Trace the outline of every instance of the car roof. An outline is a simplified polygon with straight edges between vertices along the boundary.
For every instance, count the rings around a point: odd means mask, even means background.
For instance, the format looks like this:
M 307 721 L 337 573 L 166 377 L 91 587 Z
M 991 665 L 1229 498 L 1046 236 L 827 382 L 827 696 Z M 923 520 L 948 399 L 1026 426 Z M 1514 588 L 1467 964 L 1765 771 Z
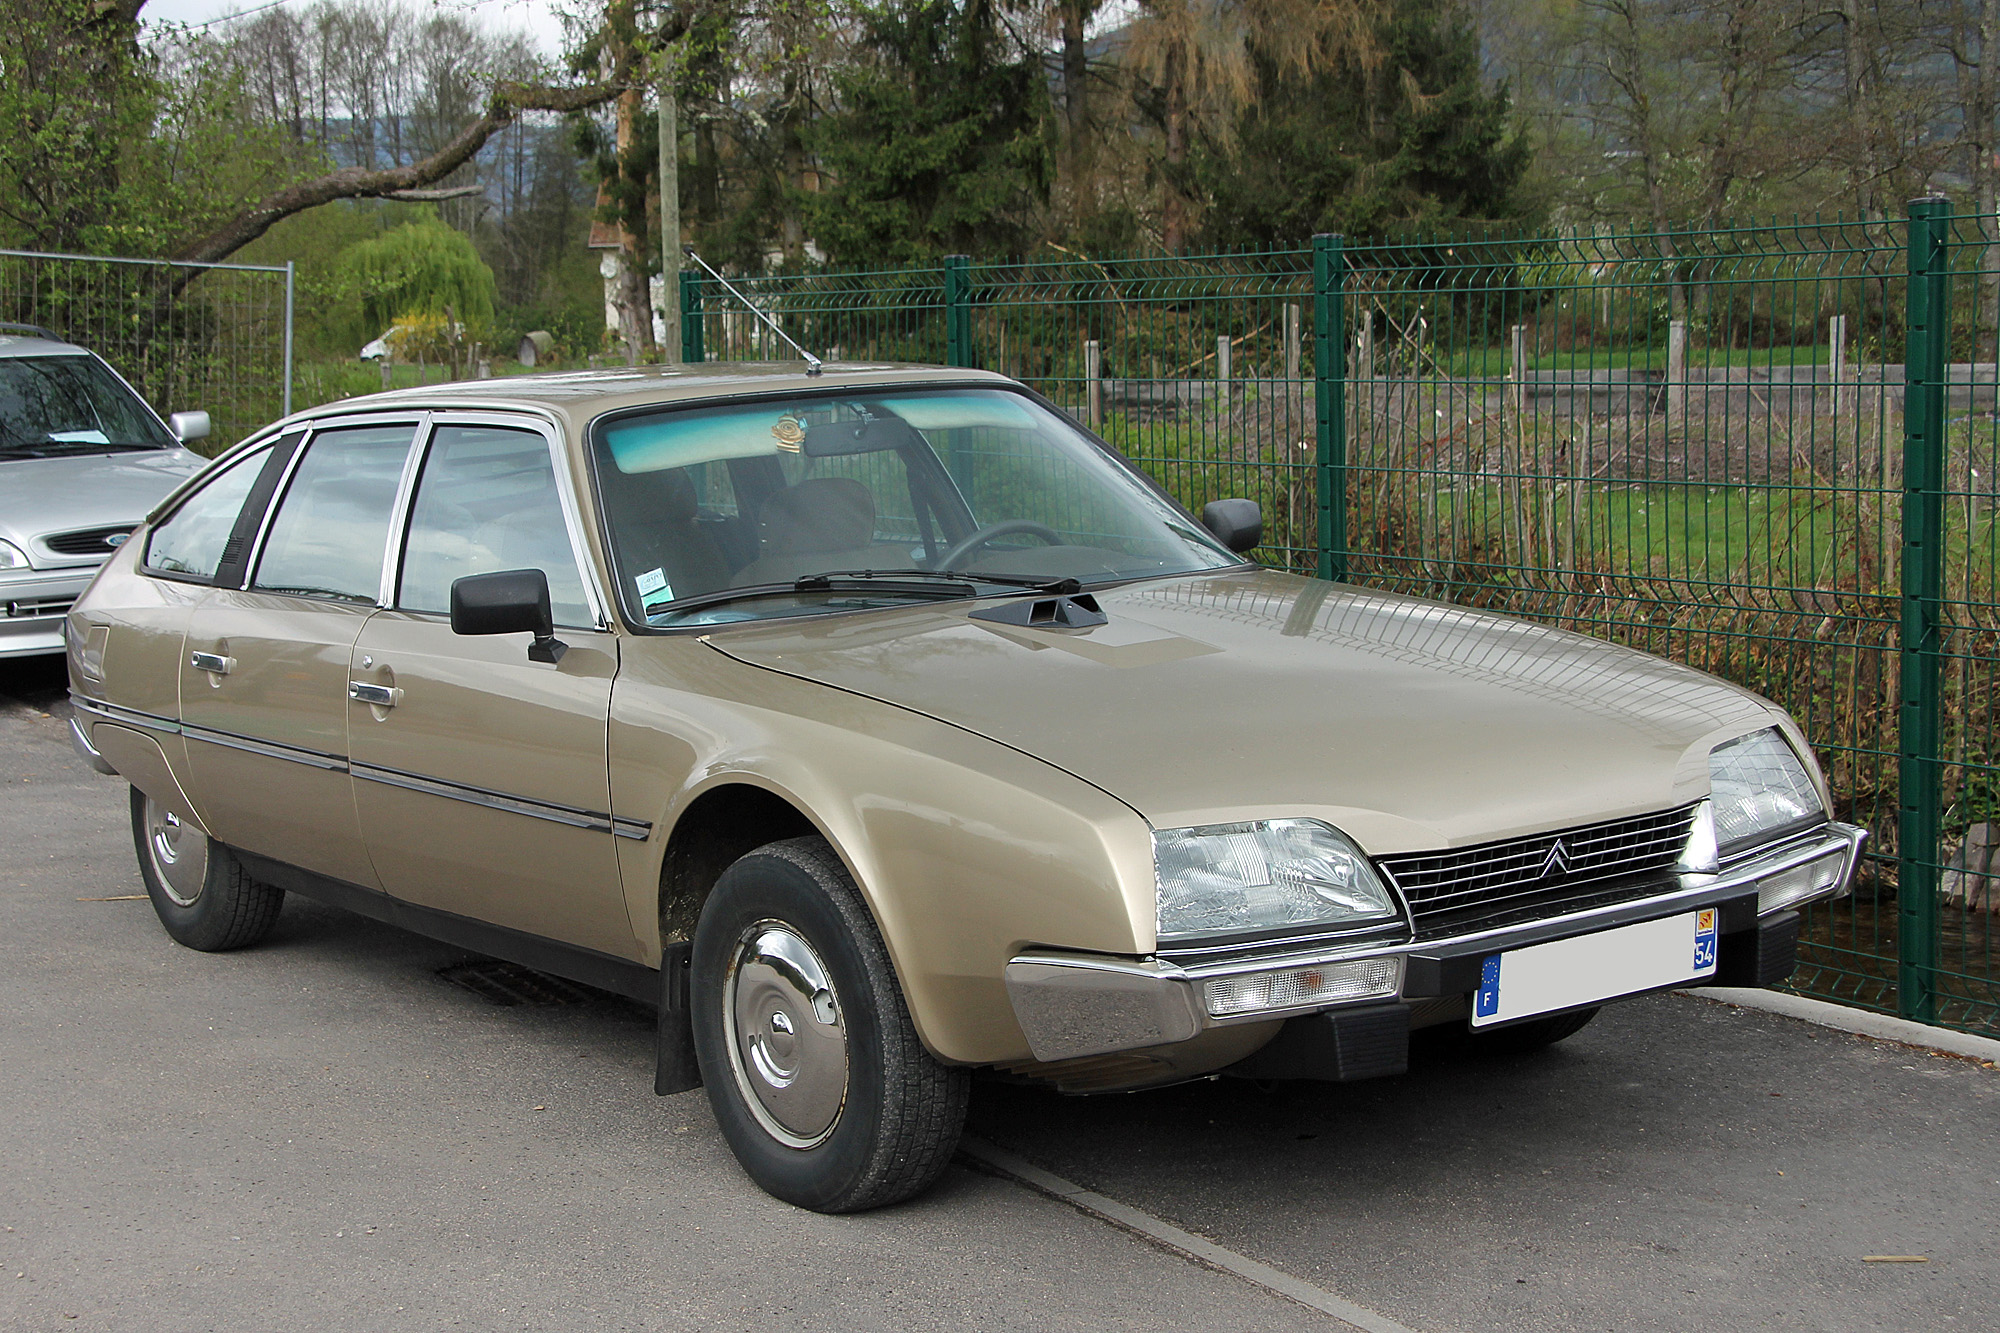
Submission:
M 61 355 L 90 355 L 86 348 L 51 337 L 43 337 L 9 329 L 7 325 L 0 325 L 0 358 L 13 358 Z M 13 326 L 17 330 L 26 326 Z
M 803 362 L 713 362 L 693 365 L 594 369 L 439 383 L 340 400 L 318 407 L 296 419 L 400 408 L 424 410 L 524 409 L 554 415 L 577 431 L 594 418 L 619 409 L 752 394 L 815 393 L 850 387 L 872 391 L 890 387 L 978 383 L 1013 384 L 1007 377 L 986 371 L 897 363 L 827 363 L 822 374 L 809 375 Z

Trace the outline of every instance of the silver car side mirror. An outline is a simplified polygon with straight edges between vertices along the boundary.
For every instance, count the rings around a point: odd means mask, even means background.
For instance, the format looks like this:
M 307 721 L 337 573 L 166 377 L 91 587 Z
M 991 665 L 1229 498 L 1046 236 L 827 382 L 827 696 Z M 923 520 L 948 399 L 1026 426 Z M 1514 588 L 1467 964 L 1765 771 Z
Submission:
M 177 440 L 185 444 L 208 437 L 213 429 L 210 414 L 205 411 L 174 412 L 167 420 L 170 430 Z

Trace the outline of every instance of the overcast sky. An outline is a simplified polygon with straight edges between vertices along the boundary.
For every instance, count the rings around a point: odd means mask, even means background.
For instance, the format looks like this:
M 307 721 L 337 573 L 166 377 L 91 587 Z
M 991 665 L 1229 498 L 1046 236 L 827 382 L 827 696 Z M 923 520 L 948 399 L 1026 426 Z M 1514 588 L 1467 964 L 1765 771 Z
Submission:
M 551 58 L 560 53 L 562 30 L 553 5 L 547 0 L 433 0 L 437 7 L 470 13 L 483 25 L 499 30 L 515 28 L 527 31 Z M 185 23 L 191 25 L 212 24 L 268 5 L 268 0 L 147 0 L 141 16 L 148 21 Z M 278 0 L 279 4 L 304 5 L 309 0 Z

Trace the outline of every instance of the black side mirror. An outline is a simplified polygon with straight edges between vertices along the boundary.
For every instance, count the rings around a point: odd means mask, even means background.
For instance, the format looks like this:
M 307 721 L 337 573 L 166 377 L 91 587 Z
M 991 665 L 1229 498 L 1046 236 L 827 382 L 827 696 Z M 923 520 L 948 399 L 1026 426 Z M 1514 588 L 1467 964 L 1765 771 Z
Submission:
M 1260 506 L 1254 501 L 1242 498 L 1229 498 L 1210 502 L 1204 506 L 1200 516 L 1202 524 L 1231 551 L 1237 553 L 1247 552 L 1260 544 L 1262 537 L 1262 522 Z
M 554 638 L 550 596 L 546 575 L 541 569 L 525 569 L 468 576 L 455 580 L 451 586 L 450 626 L 455 634 L 485 635 L 527 632 L 535 636 L 528 653 L 530 660 L 552 664 L 559 662 L 568 645 Z

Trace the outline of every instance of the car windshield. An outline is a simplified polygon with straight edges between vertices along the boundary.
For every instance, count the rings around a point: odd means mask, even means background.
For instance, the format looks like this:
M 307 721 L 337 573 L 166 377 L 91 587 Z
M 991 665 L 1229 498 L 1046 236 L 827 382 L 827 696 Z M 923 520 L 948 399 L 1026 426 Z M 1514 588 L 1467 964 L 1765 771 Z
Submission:
M 1000 389 L 834 393 L 624 416 L 601 424 L 594 434 L 599 489 L 625 604 L 636 620 L 674 626 L 827 612 L 932 597 L 961 597 L 1026 585 L 1094 584 L 1236 566 L 1241 560 L 1107 453 L 1067 418 L 1018 393 Z
M 171 447 L 175 442 L 141 400 L 97 359 L 86 355 L 0 358 L 0 459 L 56 456 Z

